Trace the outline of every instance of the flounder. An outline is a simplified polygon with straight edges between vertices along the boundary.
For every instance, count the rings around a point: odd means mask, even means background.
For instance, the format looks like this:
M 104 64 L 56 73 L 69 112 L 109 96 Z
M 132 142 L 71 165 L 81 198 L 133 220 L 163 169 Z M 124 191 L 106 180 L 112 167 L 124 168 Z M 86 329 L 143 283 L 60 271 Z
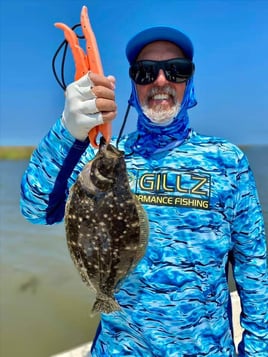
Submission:
M 119 150 L 111 144 L 106 144 L 105 139 L 101 138 L 98 152 L 93 160 L 86 164 L 70 191 L 65 210 L 65 225 L 68 247 L 73 261 L 85 283 L 96 292 L 96 300 L 91 311 L 108 313 L 121 309 L 115 298 L 114 293 L 123 280 L 135 267 L 145 253 L 148 237 L 148 222 L 146 214 L 140 203 L 130 189 L 124 156 L 124 152 Z

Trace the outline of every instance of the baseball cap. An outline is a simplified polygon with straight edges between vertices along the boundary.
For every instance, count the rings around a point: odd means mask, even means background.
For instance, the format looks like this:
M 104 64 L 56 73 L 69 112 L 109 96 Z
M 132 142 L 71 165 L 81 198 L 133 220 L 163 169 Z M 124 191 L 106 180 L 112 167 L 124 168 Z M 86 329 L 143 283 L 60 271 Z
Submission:
M 138 55 L 143 48 L 148 44 L 155 41 L 168 41 L 173 43 L 180 47 L 183 52 L 188 59 L 192 60 L 194 52 L 193 45 L 190 39 L 182 32 L 176 29 L 169 27 L 159 26 L 161 27 L 152 27 L 144 30 L 135 35 L 128 43 L 126 47 L 126 55 L 129 62 L 131 65 L 135 61 Z

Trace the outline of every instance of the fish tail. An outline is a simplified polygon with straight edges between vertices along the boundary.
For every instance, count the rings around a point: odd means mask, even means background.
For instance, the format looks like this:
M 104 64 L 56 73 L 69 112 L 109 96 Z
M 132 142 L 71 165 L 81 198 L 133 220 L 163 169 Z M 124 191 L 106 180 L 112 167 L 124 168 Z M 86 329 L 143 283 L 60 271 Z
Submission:
M 97 297 L 92 309 L 92 312 L 93 314 L 98 312 L 109 313 L 121 310 L 120 306 L 119 305 L 114 298 L 109 297 L 103 298 Z

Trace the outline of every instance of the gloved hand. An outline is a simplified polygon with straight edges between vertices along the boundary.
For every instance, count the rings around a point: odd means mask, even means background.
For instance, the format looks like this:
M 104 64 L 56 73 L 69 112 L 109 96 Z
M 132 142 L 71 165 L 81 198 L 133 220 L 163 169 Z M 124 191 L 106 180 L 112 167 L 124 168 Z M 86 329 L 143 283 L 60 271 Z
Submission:
M 62 117 L 63 124 L 73 137 L 83 142 L 87 137 L 90 130 L 94 127 L 115 118 L 116 114 L 116 107 L 114 91 L 115 87 L 115 79 L 111 76 L 106 77 L 90 72 L 68 86 L 66 90 L 65 105 Z

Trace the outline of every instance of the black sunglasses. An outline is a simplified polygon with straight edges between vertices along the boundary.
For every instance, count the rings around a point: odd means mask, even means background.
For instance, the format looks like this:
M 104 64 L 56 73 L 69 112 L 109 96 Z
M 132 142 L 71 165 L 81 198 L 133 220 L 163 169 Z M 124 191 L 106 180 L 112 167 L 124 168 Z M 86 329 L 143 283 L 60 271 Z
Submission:
M 161 61 L 147 60 L 143 60 L 135 62 L 132 64 L 129 70 L 129 74 L 135 83 L 141 85 L 146 85 L 154 82 L 158 76 L 160 68 L 164 71 L 165 76 L 168 81 L 176 83 L 181 83 L 186 81 L 193 75 L 195 67 L 193 62 L 188 59 L 184 58 L 175 58 L 168 60 Z

